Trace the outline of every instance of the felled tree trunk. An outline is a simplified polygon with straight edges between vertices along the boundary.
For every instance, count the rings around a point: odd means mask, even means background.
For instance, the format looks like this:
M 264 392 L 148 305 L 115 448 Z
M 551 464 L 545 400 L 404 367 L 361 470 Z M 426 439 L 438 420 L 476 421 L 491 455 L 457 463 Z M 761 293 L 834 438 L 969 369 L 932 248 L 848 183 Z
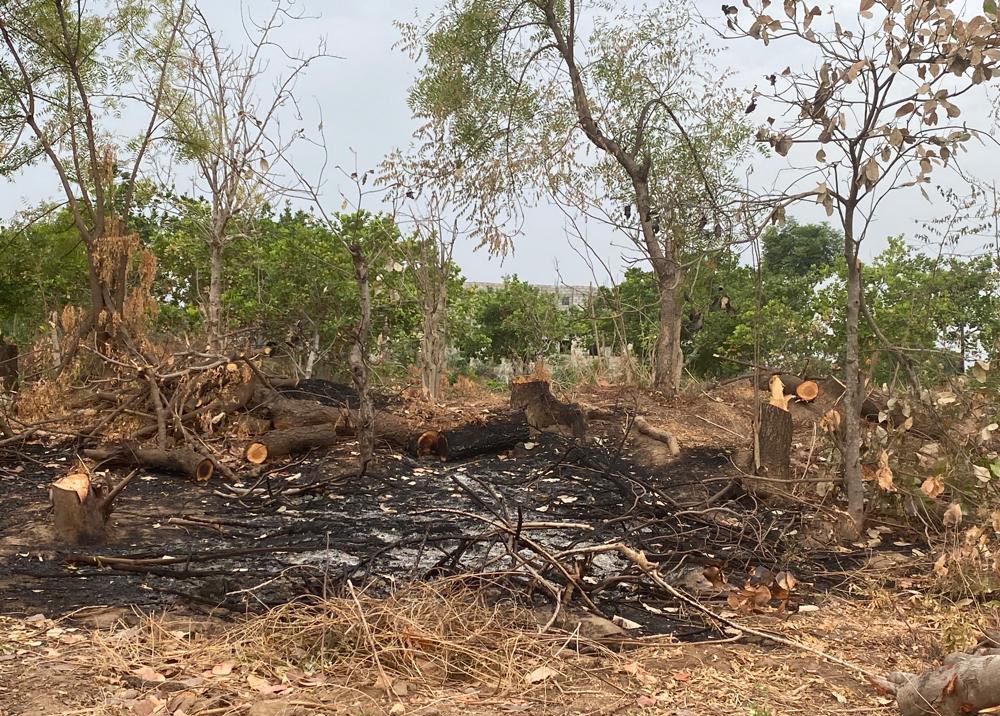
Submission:
M 785 396 L 783 382 L 779 376 L 775 375 L 770 380 L 771 396 L 769 403 L 761 406 L 760 417 L 755 436 L 754 453 L 755 474 L 761 477 L 779 480 L 788 480 L 791 476 L 790 456 L 792 437 L 792 419 L 787 407 L 789 396 Z
M 210 459 L 192 450 L 184 448 L 171 450 L 166 450 L 151 448 L 141 448 L 128 443 L 110 448 L 96 448 L 83 450 L 84 456 L 109 465 L 128 465 L 147 468 L 159 471 L 186 475 L 199 482 L 207 481 L 213 475 L 214 465 Z
M 805 402 L 810 402 L 820 395 L 821 390 L 819 385 L 816 381 L 805 379 L 790 373 L 774 373 L 769 376 L 765 375 L 760 375 L 758 386 L 762 390 L 769 389 L 771 378 L 776 376 L 781 382 L 784 394 L 789 396 L 793 395 Z
M 344 439 L 344 435 L 334 425 L 311 425 L 271 431 L 257 438 L 249 444 L 245 451 L 245 459 L 254 464 L 262 464 L 270 460 L 306 452 L 315 449 L 329 447 Z
M 1000 705 L 1000 651 L 989 650 L 996 653 L 985 655 L 954 654 L 947 657 L 945 666 L 917 675 L 899 672 L 888 675 L 888 689 L 896 691 L 897 703 L 902 716 L 919 716 L 973 714 Z
M 135 470 L 104 495 L 100 487 L 93 484 L 87 473 L 72 473 L 64 476 L 50 486 L 50 499 L 53 509 L 53 525 L 57 538 L 71 544 L 101 544 L 107 539 L 107 524 L 113 509 L 113 502 L 135 475 Z
M 578 405 L 562 402 L 552 395 L 548 381 L 524 381 L 512 383 L 510 405 L 517 410 L 523 410 L 531 427 L 537 430 L 543 430 L 555 428 L 567 428 L 577 439 L 586 436 L 587 424 L 584 412 Z
M 450 430 L 439 431 L 431 430 L 420 434 L 416 442 L 416 452 L 418 456 L 436 456 L 443 460 L 459 460 L 489 453 L 496 453 L 530 439 L 530 428 L 527 417 L 522 410 L 511 410 L 489 416 L 481 422 L 475 422 Z
M 273 427 L 278 430 L 285 430 L 294 428 L 319 425 L 336 426 L 343 435 L 353 434 L 352 420 L 349 412 L 346 408 L 330 407 L 314 401 L 284 398 L 276 396 L 267 401 L 264 405 L 270 416 Z

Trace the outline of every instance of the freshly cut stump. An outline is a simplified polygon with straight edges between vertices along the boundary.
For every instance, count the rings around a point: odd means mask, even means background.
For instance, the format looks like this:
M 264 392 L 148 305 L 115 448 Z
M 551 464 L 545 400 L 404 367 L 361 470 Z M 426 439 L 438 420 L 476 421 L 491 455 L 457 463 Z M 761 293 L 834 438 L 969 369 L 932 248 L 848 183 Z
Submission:
M 96 492 L 89 476 L 85 473 L 72 473 L 64 476 L 51 485 L 50 496 L 53 508 L 53 523 L 56 534 L 59 539 L 72 544 L 96 544 L 104 542 L 107 536 L 107 518 L 105 503 Z

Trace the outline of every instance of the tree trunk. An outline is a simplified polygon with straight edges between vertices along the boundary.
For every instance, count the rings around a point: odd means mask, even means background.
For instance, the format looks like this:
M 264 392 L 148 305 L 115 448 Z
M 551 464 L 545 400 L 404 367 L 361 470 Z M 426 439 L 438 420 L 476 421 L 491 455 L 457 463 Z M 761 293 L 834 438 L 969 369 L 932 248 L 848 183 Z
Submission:
M 130 465 L 159 471 L 186 475 L 199 482 L 207 481 L 213 473 L 214 466 L 211 460 L 190 449 L 183 448 L 170 450 L 137 447 L 128 443 L 114 447 L 87 449 L 83 451 L 84 456 L 111 465 Z
M 318 327 L 314 327 L 311 342 L 303 372 L 304 379 L 311 379 L 315 366 L 319 358 L 320 350 L 320 335 Z
M 222 329 L 222 305 L 223 263 L 223 242 L 216 236 L 209 244 L 210 254 L 210 276 L 206 323 L 207 341 L 210 348 L 216 351 L 220 349 Z
M 100 498 L 95 491 L 88 476 L 84 472 L 65 476 L 51 485 L 50 492 L 50 499 L 53 509 L 53 525 L 58 538 L 71 544 L 97 544 L 106 541 L 106 519 Z
M 444 277 L 434 277 L 440 281 L 432 279 L 431 285 L 424 295 L 423 332 L 420 355 L 422 390 L 424 397 L 433 403 L 439 399 L 442 379 L 446 370 L 447 324 L 447 297 Z
M 19 374 L 18 357 L 19 352 L 17 345 L 11 343 L 7 343 L 0 337 L 0 390 L 7 389 L 13 389 L 18 381 Z
M 845 389 L 843 398 L 844 442 L 844 483 L 848 504 L 848 513 L 858 534 L 863 528 L 865 516 L 864 489 L 860 458 L 861 446 L 861 405 L 863 401 L 860 367 L 859 323 L 861 299 L 861 279 L 856 247 L 849 221 L 845 221 L 845 255 L 847 259 L 846 353 L 845 366 Z
M 360 473 L 364 475 L 374 454 L 375 424 L 374 408 L 369 391 L 367 356 L 367 343 L 371 325 L 371 299 L 368 269 L 366 261 L 360 245 L 352 244 L 349 248 L 352 259 L 359 298 L 361 314 L 349 356 L 349 365 L 353 381 L 359 397 L 359 421 L 356 427 L 359 447 L 359 461 Z
M 680 386 L 683 363 L 681 348 L 682 303 L 678 295 L 681 279 L 679 267 L 675 266 L 661 271 L 657 274 L 658 300 L 660 312 L 657 339 L 655 345 L 653 387 L 669 397 L 676 396 Z M 669 260 L 662 263 L 672 264 Z
M 249 444 L 245 451 L 245 459 L 254 464 L 262 464 L 269 460 L 305 452 L 314 449 L 329 447 L 345 439 L 344 434 L 333 425 L 323 424 L 276 430 L 259 437 Z
M 419 435 L 415 446 L 418 457 L 429 456 L 438 456 L 442 461 L 465 459 L 488 453 L 496 453 L 528 440 L 530 436 L 530 427 L 524 411 L 515 409 L 489 415 L 483 420 L 449 430 L 438 431 L 430 430 Z

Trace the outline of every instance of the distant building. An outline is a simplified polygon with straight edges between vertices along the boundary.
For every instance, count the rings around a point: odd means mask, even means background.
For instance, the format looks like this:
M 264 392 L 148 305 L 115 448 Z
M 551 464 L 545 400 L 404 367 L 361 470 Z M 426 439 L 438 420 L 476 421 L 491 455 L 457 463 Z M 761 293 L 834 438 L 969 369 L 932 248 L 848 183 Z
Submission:
M 557 302 L 561 310 L 566 310 L 573 306 L 580 307 L 585 307 L 598 291 L 594 286 L 588 286 L 557 284 L 529 284 L 540 291 L 556 294 Z M 468 281 L 466 285 L 482 290 L 501 289 L 504 284 L 497 282 L 482 282 Z

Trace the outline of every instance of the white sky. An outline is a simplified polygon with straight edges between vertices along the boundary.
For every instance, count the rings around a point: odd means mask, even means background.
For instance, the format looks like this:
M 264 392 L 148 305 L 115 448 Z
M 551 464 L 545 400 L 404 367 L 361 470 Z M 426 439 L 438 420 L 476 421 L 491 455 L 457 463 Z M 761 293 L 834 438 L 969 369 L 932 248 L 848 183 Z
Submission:
M 286 48 L 311 48 L 324 36 L 328 51 L 343 58 L 327 60 L 310 69 L 298 86 L 298 94 L 307 112 L 320 105 L 333 164 L 353 165 L 352 149 L 356 151 L 360 170 L 374 167 L 395 146 L 405 147 L 415 126 L 406 103 L 406 92 L 416 70 L 407 56 L 392 46 L 400 38 L 393 20 L 412 18 L 417 9 L 424 17 L 438 5 L 438 0 L 297 0 L 304 13 L 318 17 L 297 24 L 282 35 Z M 531 282 L 553 283 L 559 274 L 566 283 L 591 283 L 590 271 L 573 251 L 567 240 L 562 213 L 556 207 L 542 207 L 529 213 L 522 238 L 515 245 L 513 254 L 501 260 L 467 246 L 458 246 L 455 256 L 469 280 L 492 281 L 512 272 Z M 738 86 L 747 89 L 758 83 L 764 89 L 763 76 L 786 66 L 813 66 L 813 58 L 785 50 L 763 50 L 756 44 L 740 43 L 729 47 L 716 62 L 739 68 Z M 883 235 L 915 232 L 915 221 L 944 214 L 948 207 L 942 203 L 931 206 L 914 190 L 903 190 L 882 207 L 865 255 L 877 252 Z M 53 176 L 41 167 L 9 181 L 0 180 L 0 217 L 8 217 L 15 211 L 42 200 L 59 198 Z M 201 0 L 201 5 L 230 42 L 239 43 L 243 37 L 237 0 Z M 590 240 L 609 265 L 621 271 L 621 237 L 612 237 L 607 229 L 592 224 Z M 988 179 L 995 177 L 1000 152 L 994 147 L 980 147 L 965 158 L 965 170 Z M 753 181 L 769 184 L 787 161 L 776 159 L 759 163 Z M 971 125 L 983 126 L 987 101 L 981 96 L 962 107 Z M 812 206 L 794 207 L 789 213 L 803 221 L 825 220 L 823 212 Z M 693 5 L 710 18 L 720 17 L 719 0 L 693 0 Z M 857 0 L 834 0 L 843 18 L 857 11 Z M 333 209 L 341 205 L 333 175 L 325 193 Z M 268 11 L 270 0 L 248 0 L 244 5 L 256 14 Z M 762 120 L 769 110 L 762 101 L 756 115 Z M 301 160 L 307 168 L 316 158 L 306 153 Z M 773 3 L 780 15 L 780 2 Z

